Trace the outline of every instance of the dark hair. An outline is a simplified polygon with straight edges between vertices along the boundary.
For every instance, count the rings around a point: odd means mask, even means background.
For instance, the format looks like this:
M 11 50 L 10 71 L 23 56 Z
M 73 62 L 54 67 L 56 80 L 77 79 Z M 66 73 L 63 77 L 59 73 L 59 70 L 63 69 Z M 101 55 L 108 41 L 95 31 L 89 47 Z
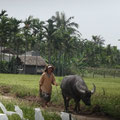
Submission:
M 50 65 L 46 65 L 45 70 L 46 73 L 48 71 L 48 67 L 51 67 L 52 68 L 52 72 L 53 72 L 55 68 L 53 67 L 55 66 L 48 64 Z

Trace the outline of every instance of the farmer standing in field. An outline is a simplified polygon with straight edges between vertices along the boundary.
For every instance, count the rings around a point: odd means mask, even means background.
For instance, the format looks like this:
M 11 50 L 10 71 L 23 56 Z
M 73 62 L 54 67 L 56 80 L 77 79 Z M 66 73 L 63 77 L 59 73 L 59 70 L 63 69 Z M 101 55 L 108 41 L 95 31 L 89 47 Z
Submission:
M 45 70 L 41 76 L 39 83 L 39 92 L 40 96 L 42 99 L 43 103 L 43 107 L 47 107 L 49 102 L 50 102 L 52 89 L 52 84 L 57 86 L 57 82 L 56 84 L 54 73 L 53 75 L 54 67 L 51 65 L 47 65 L 45 69 Z

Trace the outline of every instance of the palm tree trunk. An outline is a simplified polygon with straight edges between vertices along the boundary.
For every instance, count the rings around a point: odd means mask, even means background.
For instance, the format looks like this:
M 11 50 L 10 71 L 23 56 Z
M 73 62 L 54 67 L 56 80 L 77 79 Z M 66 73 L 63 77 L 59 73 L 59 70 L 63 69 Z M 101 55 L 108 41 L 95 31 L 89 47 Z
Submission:
M 51 64 L 51 44 L 49 39 L 48 42 L 48 63 Z

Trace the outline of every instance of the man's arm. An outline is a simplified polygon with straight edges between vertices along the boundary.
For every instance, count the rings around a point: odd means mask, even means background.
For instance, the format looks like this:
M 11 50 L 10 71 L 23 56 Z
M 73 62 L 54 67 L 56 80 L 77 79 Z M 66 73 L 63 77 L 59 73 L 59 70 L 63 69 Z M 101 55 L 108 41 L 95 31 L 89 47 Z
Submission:
M 53 85 L 56 85 L 57 87 L 58 83 L 57 85 L 54 74 L 53 75 L 53 83 L 52 81 Z

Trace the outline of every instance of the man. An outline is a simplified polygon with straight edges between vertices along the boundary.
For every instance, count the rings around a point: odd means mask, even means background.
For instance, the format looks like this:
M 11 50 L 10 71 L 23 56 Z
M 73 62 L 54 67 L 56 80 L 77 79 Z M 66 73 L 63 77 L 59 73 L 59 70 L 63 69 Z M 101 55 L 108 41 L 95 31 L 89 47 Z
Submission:
M 47 65 L 45 70 L 41 76 L 39 83 L 39 87 L 40 97 L 42 98 L 43 102 L 43 106 L 46 107 L 47 107 L 49 102 L 50 102 L 52 90 L 52 84 L 57 86 L 57 82 L 56 84 L 54 73 L 53 75 L 54 67 L 51 65 Z

